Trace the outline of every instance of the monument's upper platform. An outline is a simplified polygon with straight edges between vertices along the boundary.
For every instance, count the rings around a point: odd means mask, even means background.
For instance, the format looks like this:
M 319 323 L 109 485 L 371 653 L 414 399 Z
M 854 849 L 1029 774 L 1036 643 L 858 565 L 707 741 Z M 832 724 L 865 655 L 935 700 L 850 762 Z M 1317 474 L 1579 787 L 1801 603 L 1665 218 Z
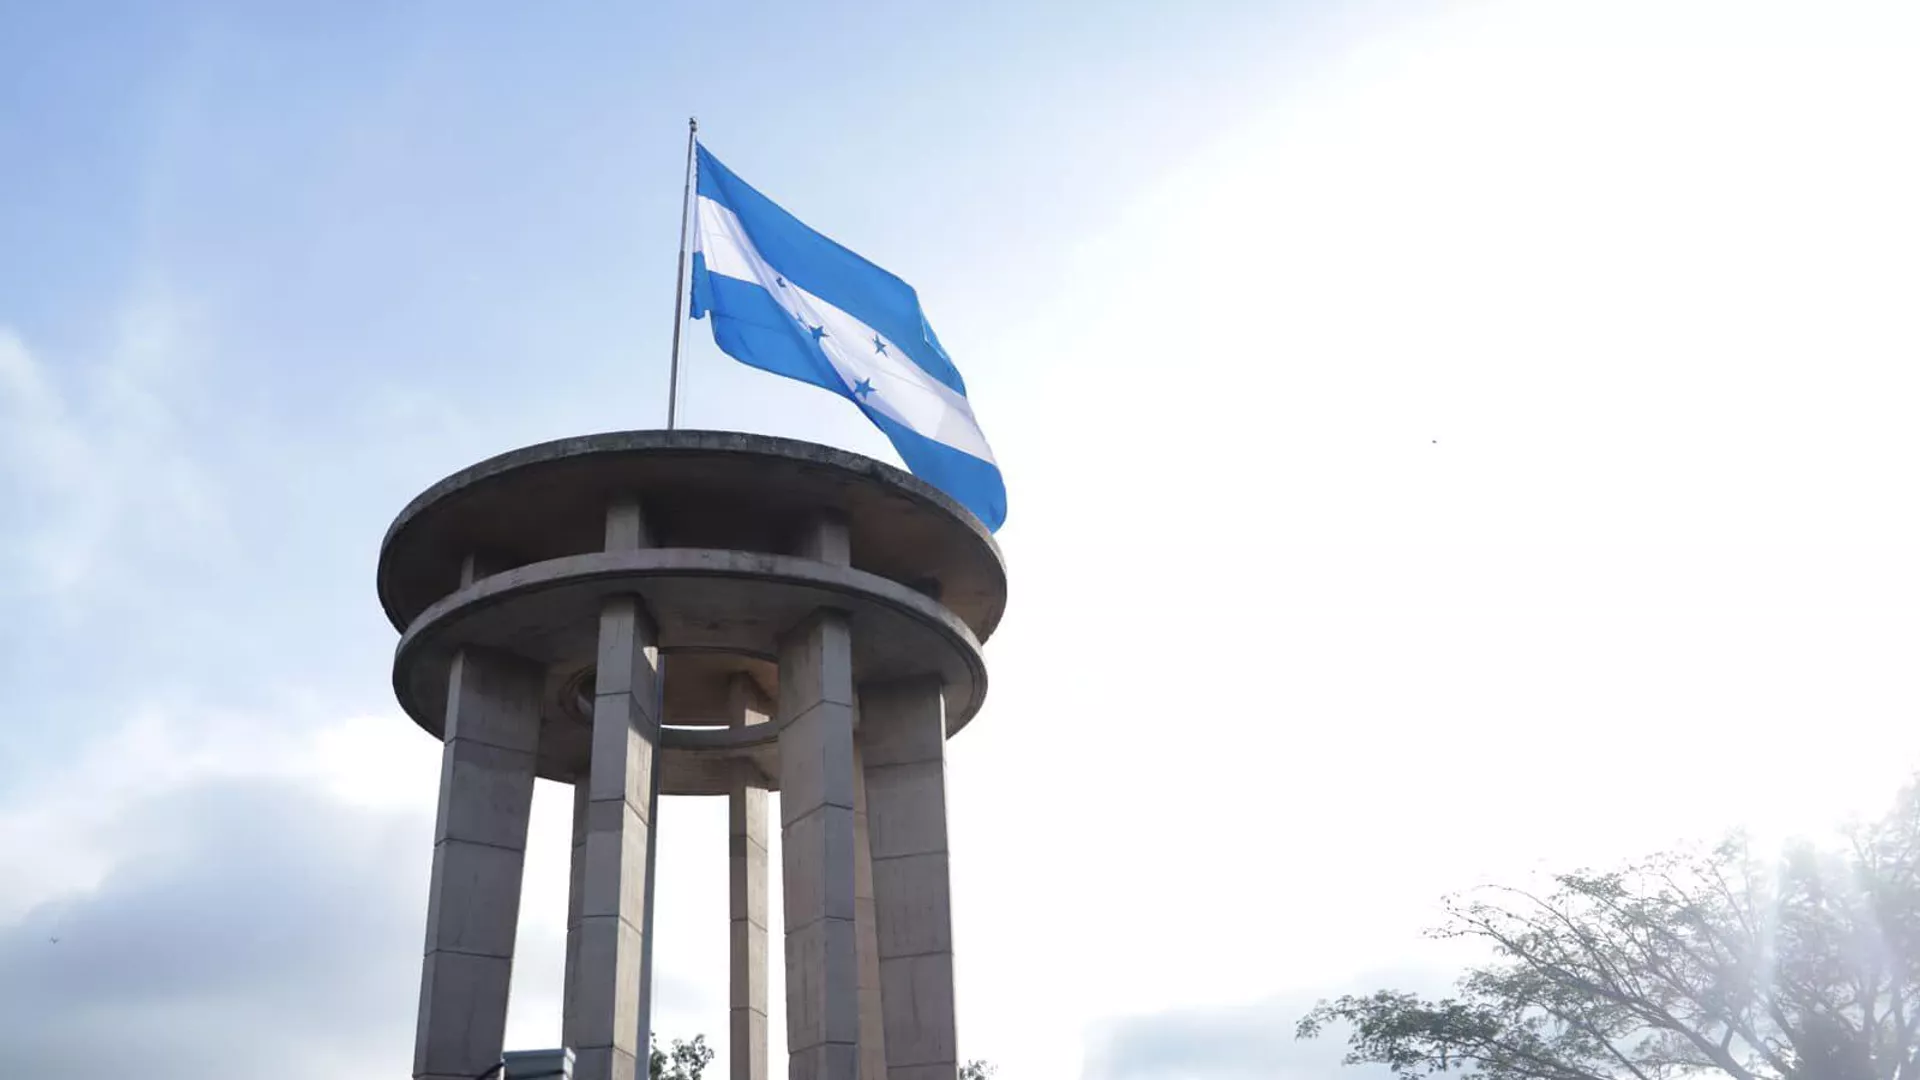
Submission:
M 786 554 L 807 522 L 826 510 L 845 515 L 853 568 L 892 580 L 936 599 L 984 642 L 1002 617 L 1006 598 L 1006 569 L 992 536 L 975 517 L 939 490 L 903 471 L 854 453 L 794 440 L 730 432 L 640 430 L 568 438 L 514 450 L 466 468 L 433 485 L 402 510 L 383 540 L 378 569 L 379 599 L 395 628 L 403 631 L 430 606 L 460 589 L 462 562 L 477 554 L 498 570 L 603 550 L 606 508 L 614 497 L 630 496 L 640 501 L 655 546 Z

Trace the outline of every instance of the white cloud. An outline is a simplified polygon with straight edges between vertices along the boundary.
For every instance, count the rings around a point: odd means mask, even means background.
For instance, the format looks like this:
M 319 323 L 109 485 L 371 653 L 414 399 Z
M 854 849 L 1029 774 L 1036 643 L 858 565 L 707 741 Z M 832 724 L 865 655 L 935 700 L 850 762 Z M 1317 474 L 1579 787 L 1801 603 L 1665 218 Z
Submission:
M 1111 1017 L 1090 1031 L 1085 1080 L 1318 1080 L 1339 1074 L 1354 1080 L 1385 1080 L 1393 1074 L 1383 1067 L 1369 1066 L 1342 1073 L 1343 1031 L 1331 1030 L 1317 1040 L 1297 1041 L 1294 1027 L 1319 998 L 1309 992 L 1214 1009 L 1179 1009 L 1156 1013 Z M 1359 985 L 1369 990 L 1379 985 L 1423 992 L 1444 987 L 1450 976 L 1433 971 L 1402 970 L 1368 975 Z M 1327 996 L 1345 991 L 1333 988 Z
M 440 755 L 439 744 L 398 713 L 333 720 L 289 701 L 268 724 L 260 716 L 189 707 L 145 708 L 56 773 L 12 789 L 0 802 L 0 948 L 36 962 L 55 936 L 68 959 L 88 936 L 103 947 L 116 919 L 135 919 L 158 935 L 196 934 L 230 922 L 266 939 L 311 937 L 299 954 L 245 952 L 208 960 L 148 996 L 119 994 L 85 980 L 113 977 L 105 956 L 69 977 L 75 1001 L 114 998 L 114 1006 L 78 1009 L 60 1025 L 10 1030 L 0 1022 L 0 1041 L 54 1061 L 66 1038 L 111 1016 L 117 1031 L 145 1031 L 169 1049 L 168 1075 L 203 1075 L 230 1060 L 229 1032 L 240 1005 L 199 1010 L 193 1003 L 243 980 L 269 1002 L 283 993 L 348 994 L 359 963 L 405 985 L 380 987 L 379 999 L 394 1015 L 333 1028 L 295 1027 L 284 1052 L 296 1075 L 331 1076 L 346 1062 L 383 1072 L 402 1068 L 409 1048 Z M 663 1040 L 705 1033 L 725 1068 L 726 992 L 714 975 L 727 969 L 725 803 L 672 800 L 663 815 L 657 962 L 660 994 L 657 1028 Z M 571 793 L 544 781 L 535 790 L 508 1031 L 511 1047 L 558 1045 Z M 295 813 L 322 821 L 319 833 L 303 832 L 297 845 L 318 844 L 303 872 L 298 850 L 257 866 L 269 837 L 225 847 L 215 818 L 231 814 L 277 821 Z M 383 909 L 355 919 L 302 924 L 313 908 L 306 901 L 279 912 L 245 910 L 261 889 L 285 906 L 299 889 L 314 892 L 313 904 Z M 327 948 L 346 958 L 306 991 L 291 984 L 318 978 L 307 961 Z M 167 895 L 192 894 L 197 910 L 170 908 L 141 884 L 158 876 Z M 2 1008 L 22 1025 L 39 1025 L 39 1011 Z M 176 820 L 168 808 L 220 806 Z M 27 991 L 0 978 L 0 1001 Z M 320 881 L 321 870 L 355 876 Z
M 347 808 L 303 784 L 225 779 L 130 801 L 110 822 L 125 847 L 111 871 L 91 889 L 49 900 L 18 921 L 0 922 L 0 1039 L 15 1067 L 33 1075 L 183 1078 L 230 1074 L 236 1061 L 273 1061 L 275 1075 L 313 1079 L 392 1073 L 407 1060 L 418 974 L 419 907 L 424 901 L 424 878 L 402 858 L 416 846 L 417 817 Z
M 1014 586 L 1005 628 L 989 647 L 994 697 L 953 749 L 963 998 L 970 1044 L 1007 1062 L 1010 1080 L 1071 1075 L 1088 1064 L 1059 1029 L 1097 1031 L 1107 1016 L 1243 1003 L 1421 955 L 1442 892 L 1548 865 L 1611 859 L 1746 821 L 1802 829 L 1883 798 L 1920 758 L 1911 727 L 1920 519 L 1902 492 L 1920 455 L 1914 321 L 1920 153 L 1892 133 L 1920 95 L 1912 9 L 1850 7 L 1830 20 L 1803 7 L 1497 4 L 1452 7 L 1384 30 L 1167 175 L 1084 247 L 1030 322 L 982 350 L 1008 361 L 970 382 L 1013 488 L 1005 542 Z
M 0 479 L 10 480 L 22 525 L 6 530 L 0 562 L 11 592 L 56 598 L 69 613 L 92 598 L 134 584 L 135 557 L 212 562 L 227 534 L 222 500 L 187 436 L 181 403 L 192 399 L 191 358 L 209 345 L 190 304 L 160 288 L 138 294 L 118 312 L 99 362 L 71 359 L 53 366 L 34 354 L 16 331 L 0 325 Z
M 393 715 L 331 723 L 317 716 L 302 725 L 294 708 L 269 725 L 257 717 L 189 707 L 135 709 L 127 723 L 90 744 L 62 769 L 11 787 L 0 802 L 0 924 L 16 919 L 35 906 L 96 887 L 119 863 L 135 854 L 118 827 L 133 806 L 208 785 L 245 780 L 267 780 L 314 789 L 346 808 L 431 815 L 437 781 L 438 747 L 408 721 Z

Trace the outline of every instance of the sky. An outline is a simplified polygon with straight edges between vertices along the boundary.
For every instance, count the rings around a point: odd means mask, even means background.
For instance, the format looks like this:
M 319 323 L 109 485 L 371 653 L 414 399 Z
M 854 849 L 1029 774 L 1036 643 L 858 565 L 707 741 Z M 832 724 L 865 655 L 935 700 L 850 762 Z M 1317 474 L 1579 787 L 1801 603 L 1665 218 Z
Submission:
M 914 283 L 967 388 L 1008 483 L 1009 612 L 987 649 L 992 693 L 949 752 L 961 1052 L 999 1063 L 1001 1080 L 1333 1080 L 1340 1047 L 1293 1042 L 1292 1023 L 1317 997 L 1390 985 L 1440 989 L 1473 957 L 1422 937 L 1447 893 L 1711 838 L 1734 825 L 1783 836 L 1875 810 L 1920 763 L 1920 506 L 1912 497 L 1920 447 L 1920 143 L 1920 12 L 1904 2 L 1192 2 L 756 5 L 0 3 L 0 763 L 0 1048 L 31 1076 L 201 1078 L 264 1060 L 289 1079 L 406 1075 L 411 1049 L 439 750 L 395 706 L 372 569 L 385 525 L 418 490 L 479 458 L 561 436 L 662 424 L 686 116 L 729 167 L 810 223 Z M 670 799 L 661 817 L 657 1031 L 725 1041 L 725 808 Z M 799 437 L 896 460 L 846 401 L 733 363 L 690 324 L 681 393 L 684 424 Z M 537 792 L 508 1036 L 516 1048 L 558 1043 L 567 795 L 544 782 Z

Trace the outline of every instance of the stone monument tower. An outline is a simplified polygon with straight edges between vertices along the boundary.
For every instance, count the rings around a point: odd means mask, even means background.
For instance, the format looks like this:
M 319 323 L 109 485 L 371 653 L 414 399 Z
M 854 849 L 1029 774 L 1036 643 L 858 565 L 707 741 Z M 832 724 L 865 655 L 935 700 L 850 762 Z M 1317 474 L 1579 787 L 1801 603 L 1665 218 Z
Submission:
M 563 440 L 506 453 L 442 480 L 406 506 L 388 532 L 378 562 L 379 599 L 400 635 L 392 681 L 406 713 L 444 744 L 413 1074 L 423 1080 L 469 1080 L 500 1061 L 532 792 L 536 776 L 574 787 L 563 1037 L 580 1080 L 623 1080 L 646 1075 L 653 901 L 653 826 L 661 795 L 726 797 L 730 818 L 731 1066 L 735 1080 L 767 1080 L 768 792 L 778 791 L 789 1077 L 793 1080 L 950 1080 L 957 1073 L 943 743 L 979 711 L 987 684 L 981 648 L 1005 608 L 1005 566 L 987 529 L 939 490 L 882 463 L 815 444 L 729 433 L 639 430 Z

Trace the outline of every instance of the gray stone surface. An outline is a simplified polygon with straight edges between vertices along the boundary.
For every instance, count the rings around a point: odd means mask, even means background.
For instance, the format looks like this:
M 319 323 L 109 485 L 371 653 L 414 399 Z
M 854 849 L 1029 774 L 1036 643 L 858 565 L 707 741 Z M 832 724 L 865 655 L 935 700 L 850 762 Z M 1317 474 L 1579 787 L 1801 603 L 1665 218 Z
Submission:
M 440 951 L 425 955 L 413 1070 L 415 1078 L 440 1075 L 473 1076 L 498 1060 L 503 1048 L 508 989 L 511 973 L 511 959 Z
M 529 723 L 526 681 L 539 676 L 526 659 L 506 650 L 490 650 L 472 643 L 463 643 L 446 666 L 445 706 L 437 732 L 446 741 L 462 739 L 511 751 L 532 752 L 538 745 L 538 723 Z M 533 716 L 537 719 L 539 692 L 537 685 L 533 693 Z
M 767 1050 L 769 1022 L 765 1012 L 739 1008 L 731 1010 L 729 1031 L 730 1049 L 730 1075 L 735 1079 L 767 1080 L 769 1061 Z M 744 1057 L 738 1056 L 741 1052 L 734 1048 L 743 1046 L 749 1048 Z
M 948 849 L 944 802 L 919 797 L 925 792 L 944 790 L 944 763 L 937 759 L 928 761 L 868 766 L 867 772 L 869 804 L 886 808 L 884 813 L 873 816 L 871 851 L 875 859 L 886 859 L 928 852 L 944 852 Z
M 545 668 L 597 665 L 599 638 L 594 627 L 604 605 L 617 597 L 631 597 L 656 625 L 659 644 L 673 651 L 714 651 L 750 656 L 775 657 L 788 630 L 821 608 L 845 612 L 852 646 L 847 662 L 859 683 L 935 674 L 949 687 L 949 728 L 956 729 L 977 711 L 986 693 L 986 669 L 976 638 L 954 614 L 918 592 L 869 573 L 794 556 L 682 549 L 604 552 L 559 558 L 499 572 L 433 605 L 403 635 L 394 660 L 395 689 L 403 707 L 426 730 L 440 735 L 445 717 L 446 670 L 458 648 L 475 646 L 511 652 Z M 726 728 L 668 729 L 665 746 L 698 749 L 748 748 L 769 742 L 776 733 Z M 540 740 L 540 776 L 571 781 L 582 768 L 574 740 Z M 571 727 L 574 718 L 550 714 L 548 728 Z
M 822 608 L 785 637 L 780 652 L 781 682 L 777 718 L 781 757 L 782 825 L 786 826 L 826 805 L 847 812 L 845 845 L 849 888 L 851 881 L 851 814 L 854 807 L 853 760 L 853 675 L 849 661 L 850 630 L 845 616 Z
M 524 860 L 524 850 L 445 839 L 435 846 L 432 860 L 425 953 L 443 950 L 508 958 L 512 957 Z
M 542 680 L 539 669 L 501 653 L 463 649 L 450 665 L 440 801 L 436 822 L 414 1068 L 415 1076 L 478 1071 L 501 1054 L 527 831 Z
M 864 775 L 857 737 L 854 752 L 855 813 L 855 926 L 858 970 L 859 1068 L 861 1080 L 886 1080 L 886 1067 L 877 934 L 875 919 L 874 882 Z
M 956 1063 L 952 953 L 942 952 L 923 955 L 881 958 L 881 973 L 889 1070 L 897 1067 Z
M 987 680 L 980 648 L 1005 606 L 1005 575 L 998 550 L 978 522 L 914 478 L 854 455 L 782 440 L 704 432 L 628 432 L 528 447 L 463 471 L 414 500 L 388 533 L 378 569 L 382 601 L 402 636 L 393 661 L 396 693 L 413 720 L 445 741 L 429 900 L 415 1076 L 469 1079 L 500 1055 L 533 777 L 574 784 L 562 1035 L 582 1080 L 636 1079 L 646 1068 L 654 826 L 660 793 L 721 794 L 729 800 L 729 1041 L 733 1080 L 767 1080 L 768 956 L 785 961 L 790 1080 L 953 1080 L 956 1069 L 944 742 L 979 710 Z M 767 941 L 769 792 L 779 789 L 785 938 L 777 951 Z
M 838 566 L 852 566 L 851 530 L 847 516 L 837 509 L 819 512 L 802 526 L 796 547 L 797 553 L 807 558 Z
M 583 899 L 589 786 L 583 781 L 572 785 L 572 804 L 566 951 L 563 993 L 562 1041 L 565 1047 L 577 1047 L 579 1043 L 579 983 L 580 931 Z
M 729 845 L 730 993 L 729 1060 L 732 1080 L 768 1080 L 767 1014 L 768 1010 L 768 790 L 756 777 L 740 775 L 729 791 Z M 727 709 L 733 726 L 746 727 L 766 724 L 770 720 L 760 688 L 745 674 L 734 674 L 726 680 Z
M 862 687 L 860 736 L 866 804 L 872 828 L 871 847 L 887 1080 L 902 1080 L 912 1070 L 934 1067 L 937 1075 L 948 1075 L 957 1066 L 944 760 L 945 730 L 941 685 L 934 679 L 919 679 Z
M 619 1073 L 646 1052 L 642 992 L 647 917 L 650 776 L 660 731 L 656 722 L 658 658 L 651 622 L 635 598 L 616 596 L 605 601 L 599 620 L 599 670 L 592 716 L 592 756 L 586 781 L 585 830 L 581 863 L 573 1033 L 580 1080 L 604 1080 Z
M 610 551 L 629 550 L 654 546 L 648 522 L 638 498 L 629 492 L 621 492 L 608 501 L 604 521 L 602 549 Z
M 857 1080 L 857 1006 L 858 970 L 854 920 L 854 871 L 853 692 L 846 617 L 831 611 L 820 611 L 787 634 L 780 653 L 780 692 L 776 721 L 780 725 L 787 1020 L 790 1077 L 810 1076 L 825 1080 Z
M 786 930 L 784 959 L 787 990 L 787 1020 L 789 1053 L 830 1043 L 857 1045 L 857 958 L 853 919 L 822 918 Z
M 654 546 L 719 548 L 765 552 L 795 551 L 791 538 L 824 508 L 846 515 L 854 567 L 937 593 L 983 640 L 991 635 L 1005 606 L 1006 576 L 998 547 L 982 525 L 949 497 L 924 481 L 872 459 L 815 444 L 740 433 L 693 431 L 623 431 L 572 438 L 516 449 L 460 471 L 427 489 L 399 514 L 383 541 L 378 572 L 380 599 L 396 630 L 403 630 L 429 604 L 459 588 L 462 556 L 473 549 L 505 554 L 516 565 L 604 548 L 604 508 L 617 496 L 636 495 L 648 511 Z
M 824 1045 L 790 1054 L 789 1080 L 840 1080 L 857 1075 L 857 1049 L 850 1044 L 835 1044 Z
M 947 851 L 879 859 L 875 864 L 875 894 L 888 896 L 889 913 L 883 934 L 876 917 L 876 938 L 879 955 L 896 956 L 951 951 L 949 862 Z
M 535 760 L 531 751 L 504 749 L 468 738 L 450 738 L 444 743 L 435 843 L 451 840 L 518 849 L 524 846 L 532 795 Z
M 583 1080 L 588 1077 L 603 1078 L 610 1080 L 645 1080 L 647 1071 L 634 1054 L 608 1047 L 576 1051 L 574 1080 Z

